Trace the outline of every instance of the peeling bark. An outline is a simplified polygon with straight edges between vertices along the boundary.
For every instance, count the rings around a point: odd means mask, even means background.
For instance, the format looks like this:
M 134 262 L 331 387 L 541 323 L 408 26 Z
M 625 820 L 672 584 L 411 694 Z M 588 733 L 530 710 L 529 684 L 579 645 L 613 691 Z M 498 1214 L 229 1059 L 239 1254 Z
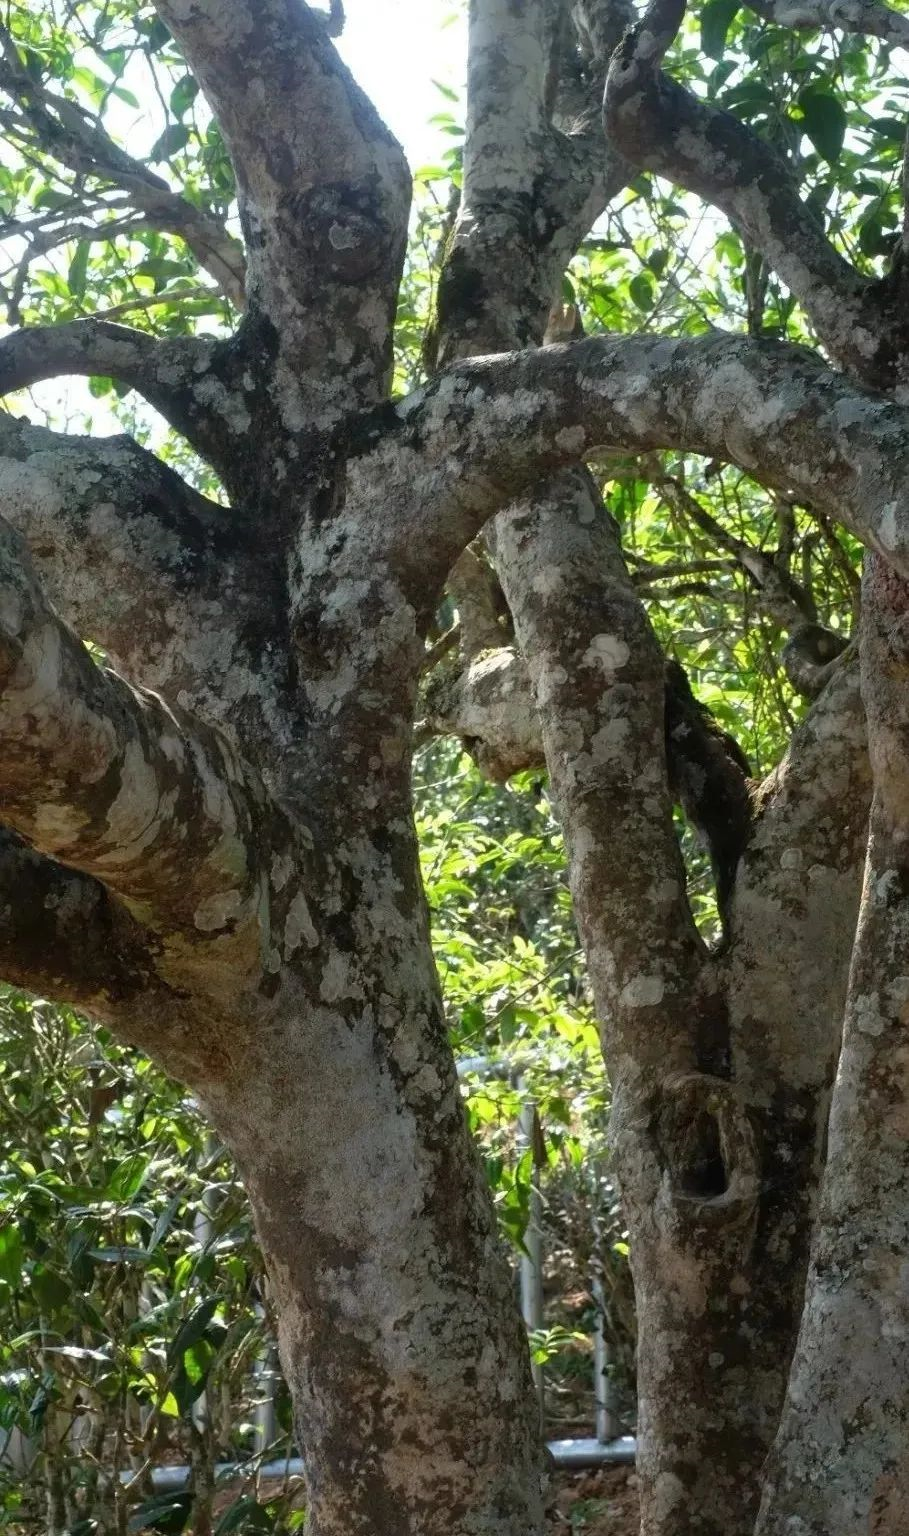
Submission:
M 257 958 L 260 881 L 254 828 L 265 819 L 256 784 L 248 782 L 226 739 L 183 717 L 153 694 L 131 688 L 114 673 L 101 669 L 49 608 L 38 585 L 19 536 L 7 527 L 0 529 L 0 582 L 4 596 L 0 625 L 0 734 L 4 747 L 2 809 L 5 822 L 38 849 L 106 882 L 153 932 L 183 945 L 203 936 L 208 949 L 217 938 L 225 957 L 242 971 L 244 951 L 252 944 L 251 960 Z

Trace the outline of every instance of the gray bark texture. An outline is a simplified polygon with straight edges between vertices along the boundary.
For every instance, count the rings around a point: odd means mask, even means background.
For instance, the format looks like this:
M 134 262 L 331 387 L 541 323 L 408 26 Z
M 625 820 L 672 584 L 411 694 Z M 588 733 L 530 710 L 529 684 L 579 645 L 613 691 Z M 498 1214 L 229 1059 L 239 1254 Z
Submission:
M 96 140 L 63 135 L 61 155 L 103 157 L 144 213 L 179 231 L 231 292 L 245 279 L 243 316 L 230 339 L 162 340 L 93 319 L 8 335 L 0 344 L 0 386 L 8 392 L 61 373 L 108 373 L 142 392 L 220 476 L 230 506 L 211 503 L 129 438 L 64 437 L 8 415 L 0 423 L 0 965 L 6 977 L 92 1011 L 190 1085 L 234 1153 L 249 1193 L 276 1301 L 280 1349 L 307 1466 L 312 1536 L 531 1536 L 542 1531 L 544 1468 L 526 1346 L 483 1177 L 463 1116 L 419 878 L 409 779 L 427 636 L 448 578 L 461 620 L 452 676 L 427 692 L 425 728 L 461 734 L 493 777 L 544 762 L 557 806 L 614 1095 L 612 1147 L 631 1234 L 641 1340 L 639 1458 L 643 1536 L 898 1536 L 909 1508 L 907 981 L 909 929 L 909 335 L 904 294 L 858 274 L 829 243 L 774 151 L 661 72 L 683 8 L 657 0 L 639 24 L 624 3 L 472 0 L 463 194 L 442 267 L 425 384 L 401 400 L 389 396 L 392 327 L 406 241 L 411 179 L 402 152 L 340 60 L 321 15 L 298 0 L 157 0 L 221 127 L 236 171 L 245 254 Z M 641 599 L 652 573 L 629 570 L 588 461 L 667 448 L 709 455 L 848 528 L 869 549 L 860 654 L 831 652 L 807 599 L 716 526 L 666 473 L 660 493 L 716 540 L 716 565 L 738 564 L 791 638 L 793 674 L 814 701 L 779 767 L 759 785 L 704 732 L 684 675 L 668 670 Z M 544 344 L 566 263 L 609 201 L 645 165 L 726 211 L 797 295 L 836 367 L 799 347 L 740 336 L 603 336 Z M 693 924 L 672 805 L 711 830 L 726 941 L 709 951 Z M 779 25 L 837 25 L 902 40 L 905 20 L 881 5 L 767 2 Z M 60 108 L 19 80 L 8 54 L 0 78 L 39 127 Z M 561 75 L 567 25 L 584 68 Z M 78 636 L 101 645 L 109 665 L 97 667 Z

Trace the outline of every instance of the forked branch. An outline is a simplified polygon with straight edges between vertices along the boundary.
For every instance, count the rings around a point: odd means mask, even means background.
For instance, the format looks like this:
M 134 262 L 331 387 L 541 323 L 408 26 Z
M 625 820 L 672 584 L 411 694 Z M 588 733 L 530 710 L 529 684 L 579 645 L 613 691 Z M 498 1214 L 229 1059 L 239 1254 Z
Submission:
M 517 10 L 506 0 L 476 0 L 470 7 L 466 141 L 462 201 L 457 227 L 440 276 L 437 310 L 429 347 L 433 361 L 541 342 L 548 315 L 571 257 L 613 195 L 624 186 L 632 171 L 623 157 L 604 146 L 599 126 L 590 109 L 605 77 L 605 60 L 592 59 L 592 78 L 584 83 L 576 110 L 560 123 L 556 114 L 567 49 L 559 43 L 569 24 L 562 7 L 538 0 Z
M 733 115 L 701 100 L 662 71 L 661 64 L 684 16 L 685 0 L 655 0 L 637 27 L 630 31 L 612 59 L 603 103 L 607 136 L 632 162 L 665 176 L 723 211 L 750 246 L 761 252 L 806 310 L 825 345 L 841 364 L 877 387 L 900 381 L 892 376 L 900 316 L 888 279 L 877 282 L 857 271 L 830 243 L 816 214 L 801 198 L 799 184 L 785 158 Z
M 108 376 L 135 389 L 219 472 L 229 473 L 239 439 L 248 432 L 255 403 L 254 391 L 237 345 L 208 336 L 163 338 L 100 317 L 91 316 L 54 326 L 28 326 L 0 338 L 0 396 L 16 392 L 46 379 L 69 375 Z
M 157 0 L 156 8 L 177 39 L 223 131 L 236 173 L 241 216 L 248 246 L 250 311 L 265 319 L 298 384 L 313 374 L 313 359 L 337 358 L 335 370 L 319 369 L 320 401 L 326 418 L 350 408 L 352 391 L 361 401 L 379 399 L 385 390 L 390 359 L 390 335 L 405 245 L 410 202 L 410 176 L 403 153 L 337 54 L 322 17 L 298 0 Z M 343 358 L 336 345 L 344 337 Z

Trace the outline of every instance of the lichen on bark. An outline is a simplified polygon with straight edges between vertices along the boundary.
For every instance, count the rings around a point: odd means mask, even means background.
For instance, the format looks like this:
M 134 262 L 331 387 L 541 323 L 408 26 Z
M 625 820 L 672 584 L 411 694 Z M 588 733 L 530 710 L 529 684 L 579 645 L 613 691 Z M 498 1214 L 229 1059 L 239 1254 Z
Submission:
M 565 74 L 564 16 L 545 1 L 473 0 L 463 196 L 442 269 L 434 334 L 438 371 L 402 400 L 388 394 L 393 325 L 411 192 L 404 156 L 337 56 L 322 17 L 295 0 L 160 0 L 158 7 L 206 94 L 233 158 L 246 246 L 247 312 L 230 339 L 155 339 L 92 318 L 0 340 L 0 384 L 9 391 L 63 372 L 108 372 L 150 399 L 218 474 L 231 505 L 206 500 L 135 442 L 65 437 L 7 417 L 0 426 L 0 950 L 7 975 L 90 1008 L 188 1082 L 234 1152 L 248 1189 L 278 1306 L 281 1353 L 307 1462 L 313 1536 L 531 1536 L 542 1528 L 543 1461 L 524 1338 L 480 1165 L 464 1122 L 420 884 L 409 780 L 415 725 L 459 733 L 498 777 L 544 758 L 558 809 L 614 1097 L 612 1148 L 628 1214 L 641 1323 L 639 1465 L 646 1536 L 751 1536 L 796 1338 L 813 1220 L 818 1222 L 805 1316 L 758 1530 L 845 1534 L 872 1516 L 894 1534 L 907 1473 L 896 1430 L 904 1425 L 904 1109 L 905 582 L 909 576 L 909 413 L 894 392 L 906 373 L 903 332 L 892 324 L 897 286 L 866 283 L 826 239 L 768 147 L 659 73 L 683 8 L 658 0 L 607 61 L 630 18 L 625 6 L 573 5 L 582 66 Z M 848 650 L 809 680 L 817 696 L 778 770 L 754 785 L 742 765 L 696 755 L 699 710 L 667 711 L 667 664 L 586 461 L 600 450 L 648 454 L 663 448 L 713 456 L 848 527 L 870 550 L 861 685 Z M 601 336 L 541 346 L 572 253 L 635 161 L 666 171 L 728 211 L 797 293 L 841 371 L 798 346 L 745 336 Z M 716 769 L 731 823 L 722 861 L 725 943 L 708 951 L 693 921 L 672 814 Z M 428 633 L 451 569 L 462 629 L 450 676 L 419 693 Z M 862 1411 L 873 1430 L 847 1458 L 838 1484 L 830 1458 Z M 765 600 L 807 616 L 762 564 Z M 607 75 L 606 142 L 590 108 Z M 828 1106 L 837 1058 L 830 1150 L 819 1208 Z M 101 643 L 111 666 L 98 668 L 78 636 Z M 508 616 L 481 587 L 494 568 Z

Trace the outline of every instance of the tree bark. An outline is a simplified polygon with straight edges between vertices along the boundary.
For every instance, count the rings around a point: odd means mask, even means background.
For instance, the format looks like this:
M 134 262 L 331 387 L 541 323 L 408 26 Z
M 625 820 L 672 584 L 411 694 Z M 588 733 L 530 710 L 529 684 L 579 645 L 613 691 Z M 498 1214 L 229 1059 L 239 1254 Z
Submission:
M 694 931 L 672 819 L 665 749 L 664 662 L 625 567 L 617 536 L 588 477 L 569 472 L 533 488 L 495 521 L 490 546 L 530 677 L 554 799 L 565 837 L 576 915 L 592 981 L 613 1095 L 611 1142 L 630 1235 L 638 1321 L 638 1452 L 643 1536 L 751 1536 L 760 1494 L 760 1472 L 776 1428 L 798 1324 L 846 969 L 839 967 L 811 1003 L 799 981 L 783 1001 L 782 954 L 804 967 L 820 934 L 797 924 L 788 949 L 767 949 L 769 913 L 776 901 L 757 862 L 747 863 L 746 841 L 727 851 L 726 889 L 734 891 L 740 855 L 746 855 L 741 884 L 751 899 L 752 930 L 734 914 L 730 945 L 724 956 L 710 956 Z M 847 955 L 855 919 L 869 790 L 855 677 L 818 711 L 837 761 L 814 796 L 803 803 L 813 731 L 799 744 L 784 788 L 770 785 L 755 830 L 756 846 L 773 845 L 795 814 L 820 889 L 838 897 L 822 908 L 834 951 Z M 734 343 L 726 336 L 719 366 L 705 362 L 702 385 L 674 379 L 666 340 L 654 341 L 654 371 L 639 353 L 615 420 L 596 429 L 600 444 L 647 447 L 652 412 L 680 411 L 674 436 L 717 432 L 717 455 L 771 464 L 764 411 L 804 426 L 790 353 L 785 390 L 767 392 L 754 415 L 730 414 L 723 400 Z M 513 121 L 494 137 L 490 125 L 504 114 L 481 67 L 468 88 L 482 102 L 491 147 L 470 146 L 465 164 L 465 203 L 453 250 L 492 289 L 504 274 L 539 272 L 540 253 L 496 217 L 477 227 L 474 186 L 499 209 L 504 188 L 546 196 L 530 123 L 518 148 Z M 499 685 L 501 737 L 488 733 L 477 759 L 500 769 L 525 765 L 531 739 L 509 652 L 501 651 L 465 670 L 454 712 L 468 728 L 486 724 L 479 711 Z M 525 305 L 499 306 L 486 326 L 475 302 L 441 312 L 444 357 L 540 341 L 539 306 L 527 293 Z M 500 484 L 532 436 L 540 444 L 546 408 L 537 396 L 524 424 L 509 394 L 509 427 L 495 434 L 495 471 Z M 489 378 L 496 364 L 486 359 L 468 372 L 483 407 L 460 422 L 462 432 L 491 425 Z M 773 1088 L 756 1074 L 742 1024 L 761 1023 Z M 560 369 L 563 348 L 521 353 L 519 366 L 543 378 Z M 623 397 L 623 340 L 617 339 L 607 375 L 611 402 Z M 832 781 L 842 793 L 842 843 L 828 837 Z M 792 1046 L 806 1011 L 813 1025 L 811 1068 Z M 761 348 L 742 363 L 751 382 L 773 363 Z M 575 423 L 559 422 L 559 442 L 584 416 L 586 444 L 594 412 L 589 395 Z M 817 496 L 822 477 L 812 454 L 810 492 Z M 848 496 L 839 476 L 834 497 L 841 517 Z M 746 956 L 757 952 L 765 967 L 753 975 Z M 496 5 L 481 10 L 483 38 Z M 573 359 L 599 342 L 571 346 Z M 792 428 L 771 441 L 792 443 Z
M 750 1536 L 798 1322 L 855 921 L 870 791 L 865 724 L 851 658 L 841 657 L 776 773 L 749 789 L 733 765 L 740 817 L 724 853 L 725 948 L 709 952 L 695 929 L 672 819 L 677 784 L 667 762 L 664 660 L 585 462 L 598 449 L 708 453 L 843 522 L 873 551 L 863 675 L 875 776 L 873 827 L 809 1304 L 763 1515 L 764 1531 L 838 1535 L 869 1519 L 896 1536 L 904 1494 L 903 1224 L 903 908 L 905 587 L 909 572 L 909 411 L 875 390 L 905 373 L 885 332 L 894 294 L 858 278 L 748 136 L 716 150 L 717 122 L 658 73 L 681 8 L 659 0 L 615 55 L 606 119 L 616 137 L 607 152 L 576 96 L 599 92 L 627 7 L 579 3 L 585 71 L 566 84 L 559 7 L 474 0 L 464 198 L 442 275 L 433 340 L 441 371 L 403 401 L 387 398 L 392 326 L 406 236 L 409 178 L 400 150 L 349 77 L 316 13 L 294 0 L 159 0 L 230 143 L 247 243 L 247 316 L 229 341 L 161 342 L 89 321 L 0 342 L 0 383 L 12 390 L 59 371 L 111 373 L 143 391 L 219 474 L 231 507 L 208 502 L 128 441 L 68 440 L 10 419 L 0 429 L 1 956 L 19 980 L 88 1006 L 191 1085 L 234 1152 L 249 1192 L 279 1314 L 280 1347 L 307 1463 L 313 1536 L 531 1536 L 542 1529 L 542 1457 L 526 1345 L 482 1172 L 465 1126 L 419 885 L 410 786 L 415 701 L 428 631 L 450 568 L 486 524 L 517 640 L 493 681 L 529 675 L 510 722 L 521 756 L 543 738 L 614 1091 L 613 1148 L 632 1235 L 641 1335 L 640 1469 L 644 1536 Z M 864 385 L 799 348 L 726 335 L 609 337 L 538 348 L 567 260 L 637 156 L 669 154 L 646 111 L 654 95 L 715 149 L 675 168 L 736 217 L 747 192 L 751 236 L 796 288 L 827 343 Z M 449 712 L 477 722 L 492 670 L 465 638 L 466 683 Z M 99 641 L 118 670 L 100 669 L 77 637 Z M 849 1497 L 828 1474 L 845 1442 Z
M 850 975 L 842 1048 L 830 1115 L 829 1148 L 799 1341 L 780 1429 L 769 1466 L 758 1536 L 781 1536 L 794 1530 L 807 1536 L 841 1536 L 860 1530 L 891 1536 L 904 1529 L 909 1509 L 909 1294 L 906 1271 L 909 1236 L 905 1196 L 909 1165 L 909 1118 L 907 1114 L 909 902 L 907 896 L 906 828 L 909 817 L 909 734 L 905 689 L 909 674 L 909 590 L 903 580 L 874 556 L 868 558 L 863 589 L 862 671 L 874 789 L 862 901 Z
M 346 843 L 335 872 L 340 889 L 324 901 L 325 921 L 315 955 L 318 995 L 287 977 L 246 1047 L 238 1075 L 196 1085 L 201 1099 L 232 1149 L 250 1197 L 279 1321 L 279 1349 L 306 1463 L 309 1523 L 318 1536 L 407 1536 L 417 1528 L 431 1536 L 517 1536 L 542 1530 L 543 1471 L 526 1344 L 481 1167 L 467 1130 L 432 959 L 412 835 L 378 827 Z

